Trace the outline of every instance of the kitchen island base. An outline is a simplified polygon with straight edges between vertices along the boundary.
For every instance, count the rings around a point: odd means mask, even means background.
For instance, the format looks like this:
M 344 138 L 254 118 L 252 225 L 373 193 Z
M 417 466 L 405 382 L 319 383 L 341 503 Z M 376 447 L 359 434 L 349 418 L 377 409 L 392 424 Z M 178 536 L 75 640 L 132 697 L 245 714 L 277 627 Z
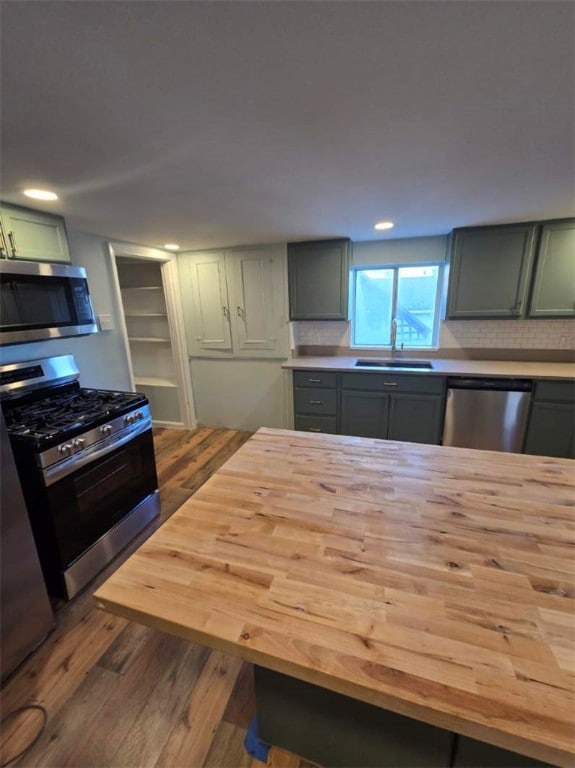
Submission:
M 256 705 L 259 731 L 258 735 L 261 742 L 280 747 L 328 768 L 444 768 L 533 768 L 547 764 L 438 728 L 271 670 L 255 665 Z

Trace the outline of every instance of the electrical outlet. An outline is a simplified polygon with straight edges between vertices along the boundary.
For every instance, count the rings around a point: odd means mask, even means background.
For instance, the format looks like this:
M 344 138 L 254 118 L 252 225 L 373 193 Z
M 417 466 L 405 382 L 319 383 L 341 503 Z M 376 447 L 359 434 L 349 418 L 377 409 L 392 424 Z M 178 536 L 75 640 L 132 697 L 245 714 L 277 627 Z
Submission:
M 101 331 L 110 331 L 114 329 L 114 325 L 113 318 L 111 314 L 100 314 L 98 317 L 99 327 Z

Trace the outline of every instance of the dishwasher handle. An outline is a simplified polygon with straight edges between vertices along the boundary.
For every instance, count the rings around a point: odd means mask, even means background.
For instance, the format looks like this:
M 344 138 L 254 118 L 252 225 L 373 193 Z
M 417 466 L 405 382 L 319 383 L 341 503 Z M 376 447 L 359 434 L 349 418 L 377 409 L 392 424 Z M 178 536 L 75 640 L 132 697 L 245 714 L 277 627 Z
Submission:
M 532 381 L 523 379 L 495 378 L 481 378 L 457 377 L 457 378 L 447 378 L 447 385 L 448 389 L 463 389 L 501 391 L 532 392 Z

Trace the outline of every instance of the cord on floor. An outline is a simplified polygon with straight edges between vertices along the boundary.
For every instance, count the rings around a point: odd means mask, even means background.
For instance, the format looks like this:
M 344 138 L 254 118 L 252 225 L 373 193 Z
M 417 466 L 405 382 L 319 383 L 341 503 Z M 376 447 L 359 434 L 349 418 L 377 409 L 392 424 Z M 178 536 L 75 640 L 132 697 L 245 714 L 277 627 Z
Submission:
M 34 738 L 25 748 L 5 762 L 0 763 L 0 768 L 5 768 L 28 753 L 37 742 L 43 733 L 48 719 L 47 710 L 41 704 L 28 704 L 12 711 L 5 716 L 0 722 L 0 727 L 4 725 L 11 718 L 23 712 L 31 710 L 39 710 L 43 715 L 43 721 L 41 726 Z

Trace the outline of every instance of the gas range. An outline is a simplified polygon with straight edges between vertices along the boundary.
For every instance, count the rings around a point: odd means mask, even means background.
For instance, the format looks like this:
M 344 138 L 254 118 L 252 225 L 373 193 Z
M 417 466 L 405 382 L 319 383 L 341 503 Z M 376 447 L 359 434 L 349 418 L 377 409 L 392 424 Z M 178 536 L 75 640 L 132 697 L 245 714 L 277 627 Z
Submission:
M 146 396 L 136 393 L 82 388 L 78 382 L 79 374 L 72 356 L 0 366 L 0 391 L 7 430 L 15 450 L 33 452 L 36 456 L 36 463 L 43 471 L 46 484 L 54 482 L 90 460 L 95 452 L 113 445 L 119 445 L 127 439 L 151 427 L 151 416 Z
M 136 393 L 80 387 L 78 370 L 72 355 L 0 365 L 0 393 L 2 409 L 49 595 L 70 599 L 159 514 L 160 508 L 150 409 L 146 396 Z

